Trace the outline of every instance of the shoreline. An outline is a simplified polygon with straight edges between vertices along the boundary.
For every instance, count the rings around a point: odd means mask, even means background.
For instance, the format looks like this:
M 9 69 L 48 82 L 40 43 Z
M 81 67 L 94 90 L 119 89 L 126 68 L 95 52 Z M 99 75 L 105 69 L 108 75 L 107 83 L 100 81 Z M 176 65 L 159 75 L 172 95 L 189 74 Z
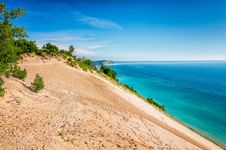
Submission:
M 51 147 L 51 143 L 56 143 L 62 147 L 66 146 L 82 147 L 84 139 L 88 145 L 93 147 L 91 139 L 99 138 L 101 142 L 99 146 L 102 147 L 101 143 L 104 143 L 105 148 L 112 148 L 117 143 L 124 147 L 138 146 L 141 150 L 142 147 L 158 149 L 164 148 L 187 149 L 224 149 L 183 125 L 172 117 L 146 102 L 144 100 L 118 84 L 118 83 L 103 75 L 95 72 L 86 72 L 78 68 L 74 68 L 66 64 L 63 60 L 51 59 L 43 62 L 39 57 L 29 58 L 19 65 L 29 71 L 28 77 L 24 83 L 9 79 L 6 85 L 10 90 L 1 103 L 11 112 L 18 111 L 17 115 L 9 115 L 5 114 L 6 118 L 12 116 L 16 118 L 22 119 L 26 116 L 31 118 L 25 122 L 31 129 L 31 131 L 21 125 L 24 122 L 13 119 L 5 119 L 2 130 L 5 135 L 9 135 L 8 131 L 14 130 L 8 125 L 14 123 L 17 128 L 16 132 L 19 137 L 17 138 L 19 145 L 11 142 L 15 140 L 3 139 L 5 147 L 13 145 L 15 147 L 27 146 L 23 134 L 24 133 L 33 131 L 28 141 L 37 143 L 37 139 L 32 135 L 38 134 L 43 143 Z M 31 82 L 36 72 L 42 74 L 46 83 L 46 87 L 42 93 L 34 93 L 25 87 Z M 17 97 L 23 97 L 15 109 L 16 104 L 12 101 L 7 102 L 7 99 L 12 96 Z M 43 120 L 40 124 L 35 124 L 36 127 L 30 127 L 30 123 L 35 122 L 36 118 Z M 78 138 L 79 145 L 73 145 L 73 140 Z M 25 106 L 27 107 L 26 112 L 22 118 L 20 118 Z M 74 126 L 79 122 L 82 124 L 89 126 Z M 69 138 L 72 142 L 66 143 L 61 140 L 67 140 Z M 55 127 L 56 121 L 62 125 Z M 43 139 L 48 135 L 49 142 Z M 78 129 L 83 134 L 76 134 Z M 98 133 L 93 136 L 90 132 Z M 133 139 L 134 144 L 128 139 Z M 55 131 L 61 131 L 59 135 Z M 111 145 L 105 145 L 110 141 Z M 37 145 L 42 146 L 42 142 Z M 64 113 L 66 116 L 60 116 Z M 58 107 L 61 108 L 59 113 Z M 61 88 L 57 87 L 61 84 Z M 72 115 L 68 118 L 68 114 Z M 46 123 L 49 119 L 50 123 Z M 105 137 L 109 137 L 107 141 Z M 64 75 L 64 80 L 61 79 Z M 55 119 L 50 119 L 54 116 Z M 14 107 L 10 107 L 12 104 Z M 36 128 L 40 130 L 35 130 Z
M 162 113 L 166 113 L 165 114 L 174 120 L 185 126 L 191 130 L 195 132 L 205 138 L 211 141 L 217 145 L 225 149 L 226 149 L 226 146 L 224 140 L 224 135 L 222 131 L 221 137 L 220 139 L 218 136 L 214 136 L 219 132 L 211 132 L 208 130 L 204 130 L 201 125 L 201 128 L 200 126 L 196 127 L 196 124 L 193 122 L 189 122 L 189 120 L 182 121 L 184 117 L 182 117 L 187 115 L 183 113 L 183 116 L 178 115 L 172 108 L 171 106 L 170 112 L 173 112 L 171 113 L 170 113 L 167 111 Z M 117 71 L 117 66 L 115 69 L 114 67 L 114 66 L 127 65 L 134 65 L 138 64 L 141 65 L 144 63 L 138 61 L 138 63 L 128 62 L 130 63 L 119 63 L 118 65 L 117 61 L 115 64 L 111 64 L 108 66 L 112 69 L 114 69 Z M 138 83 L 138 88 L 134 88 L 140 92 L 134 94 L 146 102 L 146 97 L 144 97 L 141 93 L 144 91 L 139 91 L 139 85 Z M 154 92 L 156 91 L 149 88 L 148 92 L 152 93 L 152 95 L 148 94 L 152 97 L 154 95 L 158 97 L 159 93 L 160 95 L 162 94 L 161 91 L 157 94 Z M 125 80 L 128 82 L 124 82 L 125 84 L 132 85 L 129 83 L 133 83 L 132 86 L 132 87 L 136 87 L 133 81 L 134 80 Z M 149 61 L 146 63 L 150 64 L 154 64 L 159 62 L 157 61 Z M 209 63 L 206 61 L 202 62 L 191 62 L 194 63 Z M 148 96 L 147 91 L 146 92 L 145 90 L 144 95 Z M 183 64 L 185 62 L 183 61 L 179 61 L 179 63 Z M 169 62 L 169 64 L 174 64 L 174 62 Z M 124 80 L 124 76 L 122 73 L 122 77 Z M 129 90 L 127 91 L 132 93 L 134 93 Z M 221 126 L 221 128 L 223 124 L 224 126 L 223 121 Z M 169 104 L 169 102 L 166 102 L 166 104 Z M 123 82 L 119 82 L 122 84 L 124 83 Z M 141 85 L 140 87 L 143 89 L 143 88 Z M 206 112 L 202 112 L 204 113 L 208 112 L 207 110 Z M 130 74 L 127 74 L 126 77 Z M 120 68 L 119 66 L 119 70 L 120 72 Z M 171 99 L 173 95 L 171 95 Z M 204 121 L 206 120 L 202 120 L 202 122 Z M 158 98 L 154 99 L 157 100 Z M 164 101 L 163 103 L 160 104 L 164 104 Z M 162 62 L 161 60 L 160 64 Z M 151 79 L 154 80 L 156 79 Z M 193 109 L 188 109 L 191 110 Z M 119 79 L 121 79 L 120 77 Z M 136 79 L 135 77 L 134 79 Z M 181 113 L 180 111 L 179 113 Z M 142 81 L 141 82 L 142 84 Z M 207 120 L 208 122 L 208 119 Z M 211 125 L 211 122 L 210 123 Z
M 121 86 L 116 83 L 115 81 L 104 79 L 99 75 L 95 75 L 96 77 L 109 85 L 113 88 L 112 90 L 118 94 L 125 100 L 134 106 L 139 110 L 143 112 L 154 119 L 156 119 L 154 122 L 161 126 L 161 127 L 166 129 L 175 134 L 192 143 L 203 149 L 224 149 L 224 146 L 210 138 L 197 131 L 191 127 L 182 122 L 166 112 L 161 111 L 156 108 L 150 104 L 146 102 L 144 101 L 146 100 L 142 99 L 142 95 L 139 96 L 125 89 Z

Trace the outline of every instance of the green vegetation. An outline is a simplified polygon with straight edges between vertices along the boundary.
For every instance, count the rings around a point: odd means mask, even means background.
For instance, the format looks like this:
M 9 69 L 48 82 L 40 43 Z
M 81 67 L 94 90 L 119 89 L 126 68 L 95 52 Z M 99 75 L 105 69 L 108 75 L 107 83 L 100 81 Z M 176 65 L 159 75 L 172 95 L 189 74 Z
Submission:
M 125 87 L 131 91 L 135 93 L 137 93 L 137 92 L 134 88 L 129 86 L 125 84 L 124 83 L 124 87 Z
M 24 80 L 26 78 L 27 74 L 27 73 L 26 69 L 21 70 L 18 66 L 14 66 L 12 69 L 12 76 L 19 79 Z
M 117 84 L 122 86 L 138 96 L 139 97 L 143 99 L 145 99 L 145 98 L 140 95 L 134 88 L 126 84 L 119 83 L 119 81 L 118 81 L 116 72 L 107 66 L 103 65 L 102 65 L 100 69 L 100 71 L 104 73 L 106 75 L 114 79 Z M 159 104 L 151 98 L 147 98 L 147 100 L 146 98 L 147 102 L 159 108 L 160 110 L 165 111 L 166 111 L 165 106 L 166 105 L 161 105 Z
M 20 79 L 24 79 L 25 78 L 27 74 L 26 70 L 19 70 L 21 69 L 17 67 L 13 67 L 11 66 L 16 66 L 16 62 L 20 57 L 21 52 L 22 53 L 25 48 L 21 48 L 22 39 L 26 37 L 27 35 L 23 27 L 17 26 L 12 23 L 13 21 L 14 20 L 24 15 L 25 13 L 22 8 L 8 10 L 5 4 L 6 3 L 0 3 L 0 76 L 1 80 L 0 89 L 0 96 L 4 96 L 5 89 L 3 87 L 4 81 L 3 83 L 2 76 L 10 77 L 9 76 L 11 75 L 15 77 Z
M 4 84 L 4 82 L 2 78 L 0 78 L 0 86 Z
M 68 51 L 71 56 L 72 56 L 75 49 L 72 44 L 71 46 L 70 44 L 69 49 Z
M 5 90 L 2 86 L 1 84 L 0 89 L 0 97 L 3 97 L 5 93 Z
M 117 74 L 114 70 L 113 70 L 107 66 L 103 65 L 102 65 L 100 69 L 100 71 L 104 72 L 103 73 L 117 81 L 117 76 L 116 78 Z
M 147 98 L 147 100 L 146 98 L 147 102 L 157 107 L 163 111 L 166 111 L 165 106 L 166 105 L 161 105 L 159 104 L 151 98 Z
M 93 70 L 91 69 L 96 67 L 92 66 L 92 61 L 89 59 L 85 57 L 77 59 L 78 64 L 81 69 L 85 71 L 89 70 Z
M 71 55 L 66 51 L 62 49 L 61 49 L 58 54 L 64 58 L 65 59 Z
M 28 41 L 24 39 L 18 39 L 20 40 L 16 40 L 14 44 L 14 45 L 20 49 L 19 52 L 20 54 L 27 53 L 34 53 L 39 51 L 39 50 L 35 42 L 36 41 Z
M 84 58 L 80 59 L 76 59 L 76 56 L 73 56 L 74 50 L 75 50 L 73 45 L 70 45 L 68 51 L 64 50 L 60 50 L 56 45 L 49 43 L 45 44 L 41 49 L 38 48 L 35 41 L 29 41 L 25 39 L 27 35 L 23 27 L 17 26 L 13 24 L 13 20 L 17 19 L 25 14 L 23 8 L 8 10 L 5 3 L 0 3 L 0 78 L 4 76 L 8 78 L 8 77 L 12 76 L 19 79 L 23 80 L 27 77 L 27 73 L 26 69 L 22 70 L 15 64 L 20 59 L 22 54 L 27 53 L 34 53 L 38 55 L 42 56 L 49 59 L 49 56 L 60 56 L 66 59 L 68 64 L 74 67 L 80 66 L 84 71 L 90 70 L 91 71 L 97 69 L 92 64 L 91 60 Z M 36 92 L 44 88 L 43 78 L 36 74 L 36 79 L 32 84 Z M 3 87 L 4 82 L 1 82 L 0 89 L 0 95 L 3 96 L 5 91 Z
M 33 84 L 32 82 L 31 84 L 34 91 L 38 92 L 43 89 L 45 85 L 44 86 L 44 81 L 42 77 L 38 74 L 36 74 Z
M 25 13 L 22 8 L 7 10 L 7 8 L 5 4 L 4 3 L 0 3 L 0 30 L 1 28 L 0 37 L 0 59 L 1 63 L 6 63 L 4 64 L 13 63 L 15 62 L 19 59 L 18 54 L 20 50 L 19 48 L 14 45 L 15 40 L 18 39 L 25 38 L 27 35 L 23 27 L 15 26 L 17 25 L 12 24 L 12 20 L 14 20 L 24 15 Z
M 2 78 L 0 78 L 0 97 L 4 96 L 5 90 L 2 86 L 3 86 L 4 82 Z
M 0 62 L 0 76 L 5 75 L 6 72 L 8 68 L 8 65 L 2 62 Z
M 60 56 L 67 60 L 67 64 L 73 67 L 77 67 L 79 66 L 82 70 L 101 73 L 109 77 L 114 80 L 117 84 L 122 86 L 131 91 L 142 98 L 144 97 L 140 96 L 134 88 L 127 85 L 123 85 L 119 83 L 117 77 L 117 73 L 113 70 L 107 66 L 102 65 L 99 72 L 95 66 L 95 62 L 94 65 L 91 60 L 85 57 L 76 59 L 76 56 L 73 55 L 75 49 L 73 45 L 70 45 L 68 50 L 60 50 L 56 45 L 49 43 L 45 44 L 41 49 L 38 48 L 35 41 L 29 41 L 25 39 L 27 35 L 23 27 L 17 26 L 12 23 L 14 19 L 16 19 L 24 15 L 25 13 L 22 8 L 8 10 L 5 3 L 0 3 L 0 96 L 4 96 L 5 90 L 3 86 L 4 83 L 2 79 L 3 76 L 8 77 L 12 76 L 19 79 L 23 80 L 27 77 L 27 73 L 26 69 L 22 70 L 15 64 L 20 59 L 22 54 L 27 53 L 34 53 L 41 56 L 45 58 L 49 58 L 49 56 Z M 44 82 L 42 77 L 38 74 L 37 74 L 32 85 L 33 89 L 37 92 L 44 88 Z M 151 98 L 147 98 L 147 100 L 150 104 L 154 105 L 164 111 L 165 111 L 165 105 L 160 105 Z
M 60 51 L 59 50 L 57 46 L 50 43 L 45 44 L 47 45 L 43 45 L 42 49 L 43 51 L 44 52 L 52 56 L 58 55 L 56 54 Z

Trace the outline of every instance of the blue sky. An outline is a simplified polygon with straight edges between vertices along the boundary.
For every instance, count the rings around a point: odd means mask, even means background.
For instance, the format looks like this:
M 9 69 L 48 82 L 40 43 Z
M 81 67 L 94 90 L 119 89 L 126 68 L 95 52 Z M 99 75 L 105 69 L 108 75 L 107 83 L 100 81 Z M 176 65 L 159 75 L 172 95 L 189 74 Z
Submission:
M 17 20 L 16 24 L 25 26 L 29 34 L 29 39 L 36 40 L 39 46 L 47 42 L 51 42 L 66 50 L 71 43 L 76 47 L 76 55 L 81 56 L 86 56 L 92 59 L 130 60 L 219 60 L 226 59 L 226 0 L 6 0 L 11 8 L 19 6 L 23 6 L 27 12 L 27 15 Z

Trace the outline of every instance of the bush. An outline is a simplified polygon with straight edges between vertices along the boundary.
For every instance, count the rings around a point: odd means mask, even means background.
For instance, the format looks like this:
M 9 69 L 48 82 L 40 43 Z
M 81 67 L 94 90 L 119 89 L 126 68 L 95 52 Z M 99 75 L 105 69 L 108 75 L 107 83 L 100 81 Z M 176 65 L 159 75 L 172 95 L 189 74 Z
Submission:
M 16 40 L 14 44 L 16 45 L 14 46 L 16 46 L 20 49 L 20 53 L 27 53 L 38 52 L 38 47 L 36 45 L 35 41 L 28 41 L 24 39 L 18 39 L 20 40 Z
M 4 96 L 5 90 L 2 86 L 4 83 L 3 79 L 1 77 L 0 79 L 0 97 Z
M 77 61 L 78 64 L 81 69 L 85 71 L 90 70 L 90 71 L 96 67 L 92 65 L 92 61 L 89 59 L 85 57 L 81 58 L 78 58 Z
M 163 111 L 166 111 L 165 105 L 162 105 L 161 108 Z
M 31 83 L 33 90 L 36 90 L 34 91 L 38 92 L 43 89 L 45 85 L 44 84 L 43 78 L 38 74 L 36 74 L 35 78 L 33 83 Z
M 89 59 L 85 57 L 83 57 L 80 61 L 84 64 L 85 64 L 89 66 L 93 65 L 92 64 L 92 61 Z
M 71 57 L 71 56 L 68 51 L 66 51 L 62 49 L 62 50 L 59 51 L 59 55 L 66 59 L 67 57 Z
M 67 64 L 68 64 L 73 67 L 77 68 L 77 64 L 75 59 L 73 57 L 69 57 L 67 60 Z
M 1 87 L 4 83 L 3 79 L 1 77 L 0 79 L 0 85 Z
M 0 62 L 0 75 L 4 75 L 7 70 L 8 66 L 7 64 L 3 63 Z
M 87 71 L 89 68 L 90 67 L 86 64 L 80 61 L 78 63 L 80 68 L 85 71 Z
M 137 92 L 134 88 L 129 86 L 125 84 L 124 85 L 125 87 L 131 91 L 135 93 L 137 93 Z
M 5 93 L 5 89 L 1 86 L 3 85 L 0 85 L 0 97 L 3 97 Z
M 166 105 L 161 105 L 159 104 L 151 98 L 147 98 L 148 103 L 152 104 L 153 105 L 154 105 L 160 109 L 164 111 L 166 111 L 165 106 Z
M 41 55 L 43 51 L 42 49 L 38 49 L 35 51 L 36 55 Z
M 21 70 L 18 66 L 14 66 L 12 69 L 12 76 L 17 78 L 23 80 L 26 78 L 27 74 L 27 73 L 26 69 Z
M 42 50 L 43 48 L 43 51 L 52 56 L 57 55 L 59 51 L 58 47 L 57 46 L 50 43 L 45 44 L 47 45 L 43 45 Z
M 116 72 L 107 66 L 103 65 L 102 65 L 100 69 L 103 73 L 112 78 L 116 80 L 118 79 L 116 79 L 117 73 Z

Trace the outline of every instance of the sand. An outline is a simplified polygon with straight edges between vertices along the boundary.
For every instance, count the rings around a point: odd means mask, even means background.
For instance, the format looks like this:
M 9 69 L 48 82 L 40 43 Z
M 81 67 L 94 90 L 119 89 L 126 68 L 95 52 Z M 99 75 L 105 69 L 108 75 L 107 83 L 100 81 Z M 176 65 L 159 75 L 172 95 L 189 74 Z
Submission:
M 5 79 L 5 86 L 7 90 L 6 96 L 0 99 L 0 149 L 4 150 L 13 149 L 43 149 L 47 150 L 54 149 L 127 149 L 210 149 L 216 150 L 221 148 L 215 144 L 182 125 L 165 114 L 124 89 L 117 86 L 106 80 L 94 73 L 85 72 L 71 67 L 65 64 L 64 60 L 58 59 L 44 60 L 39 57 L 36 56 L 32 57 L 24 57 L 23 62 L 19 64 L 22 68 L 26 68 L 28 72 L 28 76 L 24 82 L 14 78 Z M 30 84 L 33 80 L 37 72 L 44 78 L 45 84 L 45 89 L 39 93 L 36 93 L 30 89 Z

